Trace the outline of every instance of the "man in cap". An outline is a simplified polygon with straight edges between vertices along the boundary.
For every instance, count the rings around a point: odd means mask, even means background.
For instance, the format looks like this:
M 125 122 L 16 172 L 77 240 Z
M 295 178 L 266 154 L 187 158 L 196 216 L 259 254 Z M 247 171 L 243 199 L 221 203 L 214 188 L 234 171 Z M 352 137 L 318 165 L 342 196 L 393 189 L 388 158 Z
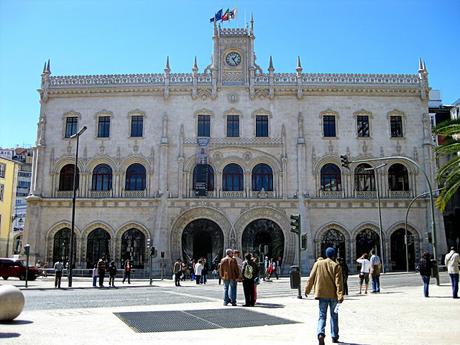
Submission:
M 343 279 L 341 266 L 335 262 L 336 253 L 334 248 L 330 247 L 326 249 L 326 259 L 316 261 L 313 267 L 307 284 L 305 288 L 305 295 L 307 296 L 315 285 L 315 299 L 319 299 L 319 317 L 317 331 L 318 340 L 320 345 L 324 345 L 325 331 L 327 311 L 328 307 L 330 308 L 331 322 L 331 335 L 333 343 L 338 343 L 339 335 L 338 314 L 336 308 L 337 304 L 343 302 Z

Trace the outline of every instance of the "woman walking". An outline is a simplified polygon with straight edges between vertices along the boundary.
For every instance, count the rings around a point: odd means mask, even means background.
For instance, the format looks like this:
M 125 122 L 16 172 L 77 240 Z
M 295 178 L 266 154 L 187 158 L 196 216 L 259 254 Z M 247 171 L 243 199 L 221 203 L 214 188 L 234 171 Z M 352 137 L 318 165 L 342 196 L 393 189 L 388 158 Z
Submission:
M 428 252 L 424 252 L 419 262 L 418 269 L 422 278 L 424 287 L 424 295 L 425 297 L 429 297 L 429 286 L 430 278 L 432 267 L 431 256 Z
M 362 291 L 363 282 L 365 282 L 365 294 L 367 294 L 369 280 L 369 276 L 371 268 L 371 265 L 369 260 L 368 259 L 368 254 L 364 253 L 361 257 L 356 260 L 357 262 L 361 264 L 360 272 L 359 274 L 360 284 L 360 288 L 359 295 L 360 293 L 361 295 Z
M 126 279 L 128 280 L 128 284 L 130 284 L 131 265 L 131 263 L 129 259 L 126 259 L 124 265 L 124 273 L 122 282 L 124 285 L 124 283 Z

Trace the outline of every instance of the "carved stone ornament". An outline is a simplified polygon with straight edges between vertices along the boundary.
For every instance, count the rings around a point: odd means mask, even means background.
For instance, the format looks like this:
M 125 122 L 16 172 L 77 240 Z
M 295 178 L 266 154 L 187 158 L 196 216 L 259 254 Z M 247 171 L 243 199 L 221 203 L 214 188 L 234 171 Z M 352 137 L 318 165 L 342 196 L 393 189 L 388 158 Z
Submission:
M 139 146 L 137 140 L 136 140 L 133 146 L 133 152 L 136 153 L 139 151 Z
M 331 140 L 329 140 L 328 147 L 328 151 L 331 155 L 334 151 L 334 146 Z
M 69 139 L 68 144 L 66 149 L 68 154 L 70 155 L 72 151 L 72 147 L 71 142 Z
M 252 159 L 252 153 L 248 151 L 246 151 L 245 153 L 244 151 L 243 158 L 244 160 L 248 161 Z
M 105 147 L 103 141 L 99 147 L 99 153 L 102 154 L 105 152 Z
M 232 103 L 237 103 L 239 101 L 239 97 L 238 94 L 229 94 L 227 97 L 229 102 Z
M 366 142 L 367 141 L 364 141 L 362 146 L 362 150 L 364 154 L 367 154 L 368 150 L 368 146 Z
M 383 157 L 385 156 L 384 149 L 384 148 L 382 145 L 380 148 L 380 156 Z
M 417 147 L 414 147 L 414 149 L 413 156 L 414 160 L 418 162 L 418 152 Z
M 402 148 L 402 146 L 401 146 L 399 141 L 397 141 L 396 148 L 396 152 L 399 154 L 401 154 Z
M 223 159 L 223 155 L 220 151 L 216 151 L 213 155 L 213 160 L 216 162 L 218 162 L 222 160 Z

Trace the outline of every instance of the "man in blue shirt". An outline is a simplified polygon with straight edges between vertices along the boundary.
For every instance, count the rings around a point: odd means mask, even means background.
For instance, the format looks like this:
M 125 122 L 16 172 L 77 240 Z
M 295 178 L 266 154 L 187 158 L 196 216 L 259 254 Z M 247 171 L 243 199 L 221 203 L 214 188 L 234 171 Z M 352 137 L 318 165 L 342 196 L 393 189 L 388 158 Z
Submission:
M 380 257 L 373 252 L 372 251 L 372 255 L 370 259 L 371 266 L 371 270 L 372 286 L 372 293 L 380 293 L 380 282 L 381 262 Z

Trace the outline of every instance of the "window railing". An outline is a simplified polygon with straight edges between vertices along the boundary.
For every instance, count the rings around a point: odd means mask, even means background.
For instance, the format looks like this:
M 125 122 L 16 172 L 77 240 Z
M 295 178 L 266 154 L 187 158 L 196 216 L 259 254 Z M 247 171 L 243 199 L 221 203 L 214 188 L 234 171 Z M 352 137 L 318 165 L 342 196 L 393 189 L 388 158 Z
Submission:
M 99 191 L 91 190 L 90 193 L 90 197 L 93 198 L 110 198 L 114 195 L 113 194 L 112 190 L 104 191 Z
M 373 199 L 377 197 L 376 191 L 355 191 L 355 196 L 356 198 L 365 199 Z
M 128 198 L 145 198 L 146 196 L 146 190 L 124 190 L 122 193 L 123 197 Z

